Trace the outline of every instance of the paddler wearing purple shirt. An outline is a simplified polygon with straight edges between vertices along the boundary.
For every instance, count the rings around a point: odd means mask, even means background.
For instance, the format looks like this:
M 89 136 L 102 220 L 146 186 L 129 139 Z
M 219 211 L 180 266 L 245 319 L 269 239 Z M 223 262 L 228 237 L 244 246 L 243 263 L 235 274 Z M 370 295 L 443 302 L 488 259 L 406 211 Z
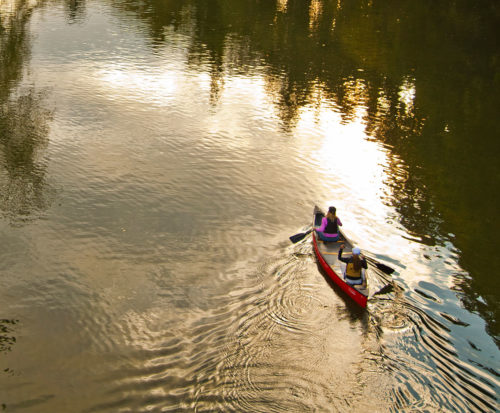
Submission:
M 328 212 L 325 217 L 322 218 L 322 222 L 320 227 L 314 229 L 317 233 L 320 240 L 327 242 L 334 242 L 339 240 L 339 231 L 338 227 L 343 225 L 340 220 L 336 215 L 336 209 L 334 206 L 330 206 Z

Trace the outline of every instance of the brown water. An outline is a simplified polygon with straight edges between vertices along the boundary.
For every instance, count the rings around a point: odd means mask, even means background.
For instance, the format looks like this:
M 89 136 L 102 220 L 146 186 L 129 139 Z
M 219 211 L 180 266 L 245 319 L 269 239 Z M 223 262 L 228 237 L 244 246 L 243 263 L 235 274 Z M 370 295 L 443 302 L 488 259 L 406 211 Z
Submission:
M 0 410 L 10 412 L 165 412 L 170 411 L 319 412 L 461 412 L 498 410 L 500 355 L 498 349 L 499 285 L 496 281 L 499 182 L 498 157 L 499 55 L 495 40 L 500 11 L 495 2 L 456 2 L 446 6 L 431 2 L 300 1 L 128 0 L 20 1 L 0 1 L 0 366 Z M 336 206 L 346 232 L 367 255 L 396 269 L 391 276 L 370 267 L 372 294 L 390 283 L 391 291 L 373 296 L 364 312 L 327 281 L 316 265 L 309 238 L 292 246 L 287 237 L 309 228 L 314 204 Z

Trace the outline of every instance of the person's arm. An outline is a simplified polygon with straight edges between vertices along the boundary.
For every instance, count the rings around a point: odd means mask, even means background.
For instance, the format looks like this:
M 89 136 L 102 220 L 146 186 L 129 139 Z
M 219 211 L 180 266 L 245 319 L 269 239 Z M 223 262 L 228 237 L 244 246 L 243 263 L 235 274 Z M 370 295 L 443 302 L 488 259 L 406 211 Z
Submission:
M 368 268 L 366 259 L 363 256 L 361 260 L 362 268 L 366 269 Z
M 339 260 L 345 263 L 349 263 L 349 258 L 346 258 L 342 257 L 342 253 L 345 246 L 346 245 L 342 244 L 339 249 L 338 254 L 338 260 Z
M 338 226 L 342 226 L 343 225 L 340 219 L 340 218 L 337 217 L 337 222 Z
M 324 232 L 325 227 L 326 228 L 327 223 L 327 219 L 328 218 L 324 217 L 323 216 L 321 226 L 318 228 L 316 228 L 316 231 L 320 232 Z

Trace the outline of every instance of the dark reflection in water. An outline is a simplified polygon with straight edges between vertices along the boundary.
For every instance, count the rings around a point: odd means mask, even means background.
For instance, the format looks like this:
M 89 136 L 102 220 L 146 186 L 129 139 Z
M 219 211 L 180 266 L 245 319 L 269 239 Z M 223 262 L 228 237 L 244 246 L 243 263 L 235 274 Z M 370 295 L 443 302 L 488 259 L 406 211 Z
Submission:
M 19 320 L 11 319 L 0 319 L 0 358 L 3 352 L 7 352 L 11 351 L 16 342 L 16 337 L 14 334 L 14 329 Z M 9 367 L 2 366 L 2 373 L 11 375 L 15 372 Z M 0 398 L 0 404 L 2 401 Z
M 13 328 L 18 322 L 18 320 L 1 319 L 0 322 L 0 352 L 11 351 L 12 346 L 16 343 L 16 337 L 12 335 L 13 333 Z M 9 370 L 3 370 L 7 372 Z
M 15 221 L 30 219 L 37 216 L 50 205 L 52 197 L 50 187 L 45 183 L 46 168 L 42 152 L 47 143 L 48 122 L 51 113 L 43 107 L 43 94 L 37 92 L 32 88 L 27 90 L 22 90 L 20 96 L 10 97 L 8 101 L 3 104 L 0 113 L 0 152 L 2 152 L 2 168 L 4 172 L 0 181 L 0 208 L 4 215 Z
M 25 65 L 30 55 L 30 36 L 27 24 L 31 13 L 30 6 L 21 2 L 12 14 L 5 14 L 0 22 L 0 81 L 0 208 L 2 215 L 14 221 L 23 221 L 37 215 L 50 205 L 50 191 L 45 181 L 46 167 L 42 150 L 46 147 L 51 113 L 44 105 L 44 93 L 38 91 L 32 86 L 20 86 Z
M 68 10 L 67 14 L 69 23 L 75 23 L 82 22 L 85 18 L 86 0 L 66 0 L 66 6 Z

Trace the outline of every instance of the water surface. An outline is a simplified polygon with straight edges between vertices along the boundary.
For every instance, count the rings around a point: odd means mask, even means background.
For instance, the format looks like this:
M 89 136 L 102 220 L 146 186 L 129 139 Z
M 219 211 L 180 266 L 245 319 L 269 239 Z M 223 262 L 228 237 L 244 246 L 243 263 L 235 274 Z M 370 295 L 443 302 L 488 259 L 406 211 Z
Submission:
M 493 411 L 498 409 L 499 369 L 498 334 L 498 285 L 495 281 L 498 187 L 496 108 L 499 103 L 498 53 L 495 38 L 499 9 L 492 1 L 477 7 L 461 1 L 449 6 L 404 1 L 395 5 L 358 1 L 207 1 L 3 1 L 0 7 L 0 224 L 1 230 L 0 403 L 5 411 L 42 412 L 243 411 L 265 412 L 306 411 Z M 292 246 L 287 237 L 309 228 L 314 205 L 336 205 L 347 234 L 371 257 L 396 269 L 391 276 L 370 267 L 372 293 L 390 284 L 390 292 L 374 296 L 364 312 L 327 281 L 316 265 L 309 239 Z

